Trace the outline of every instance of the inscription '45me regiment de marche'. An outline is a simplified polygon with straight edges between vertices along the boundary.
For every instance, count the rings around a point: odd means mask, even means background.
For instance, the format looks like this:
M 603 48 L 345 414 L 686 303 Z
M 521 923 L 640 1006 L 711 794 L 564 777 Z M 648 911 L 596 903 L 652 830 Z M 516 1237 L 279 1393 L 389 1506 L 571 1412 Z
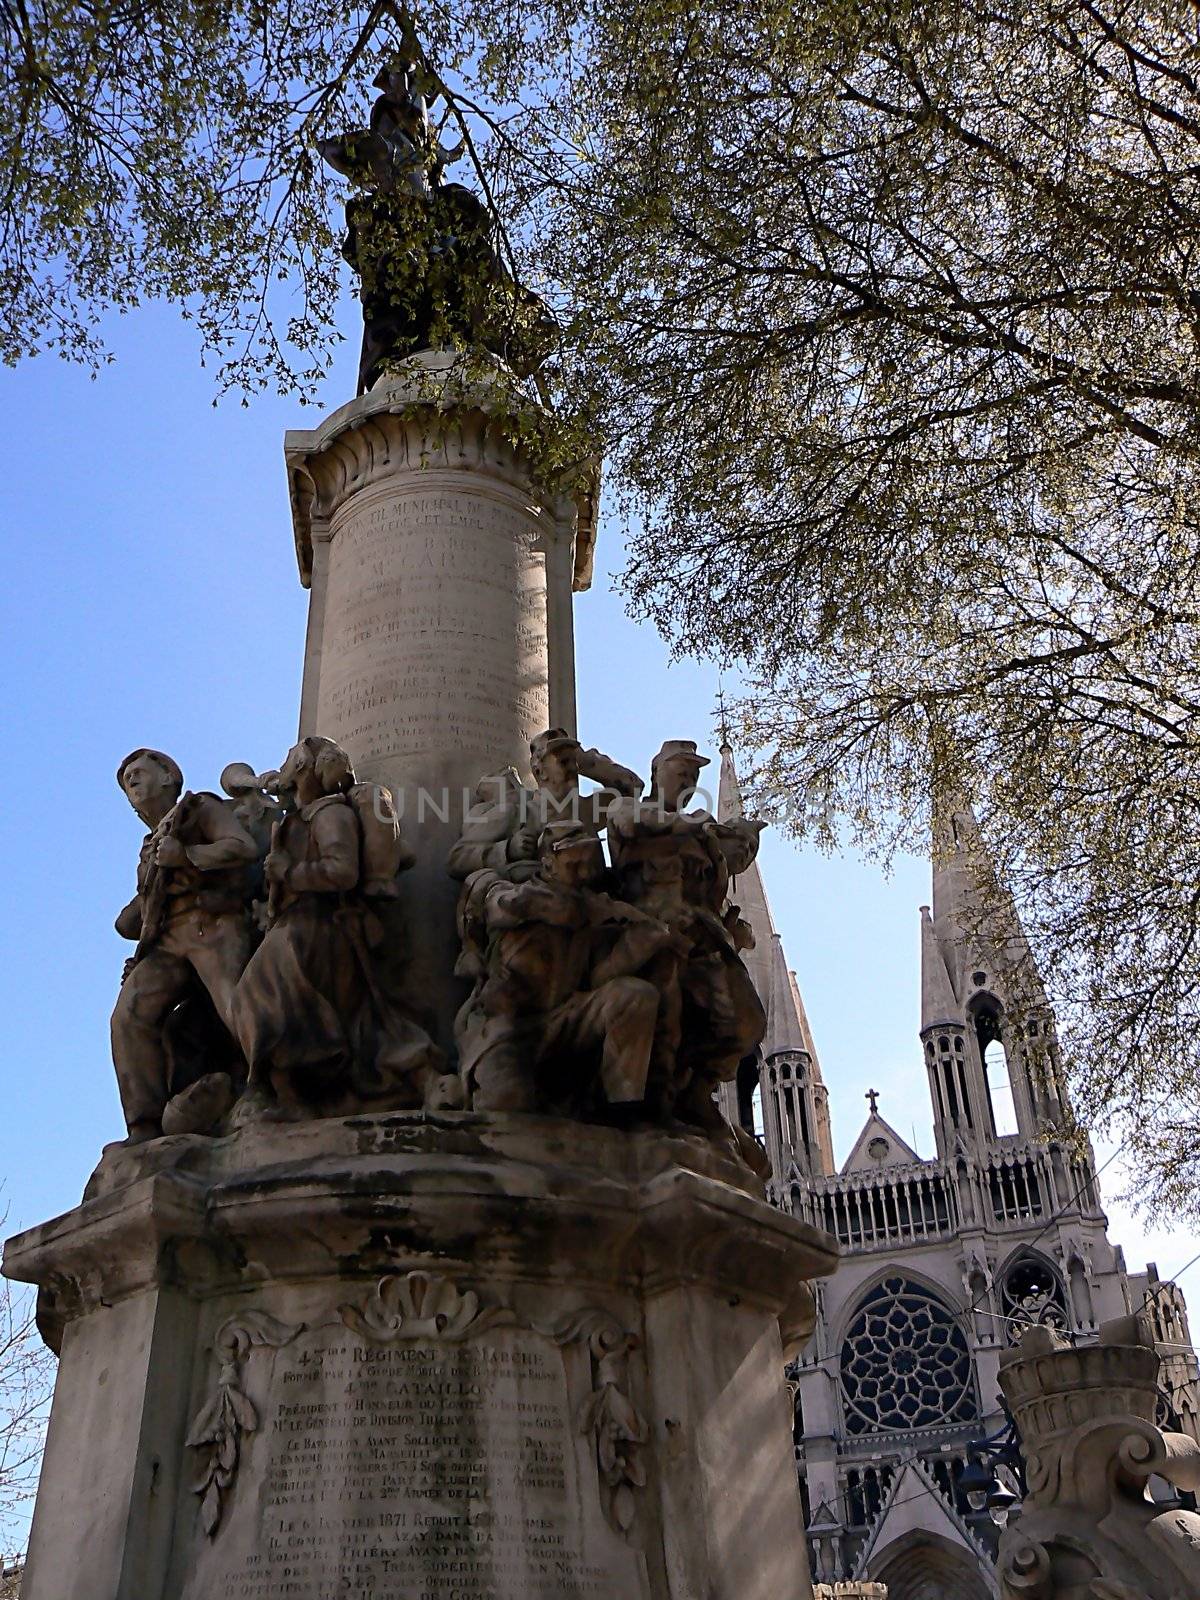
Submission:
M 341 1493 L 368 1499 L 414 1493 L 470 1500 L 487 1475 L 466 1439 L 457 1455 L 447 1444 L 447 1412 L 486 1404 L 493 1425 L 513 1424 L 512 1439 L 497 1438 L 487 1455 L 492 1469 L 515 1469 L 525 1489 L 562 1494 L 567 1488 L 563 1462 L 554 1449 L 562 1411 L 553 1393 L 541 1405 L 522 1389 L 510 1397 L 494 1391 L 497 1375 L 536 1385 L 550 1376 L 538 1351 L 472 1344 L 469 1363 L 446 1369 L 416 1346 L 460 1347 L 491 1330 L 521 1327 L 515 1312 L 505 1306 L 483 1306 L 474 1290 L 461 1291 L 445 1277 L 417 1272 L 385 1277 L 362 1305 L 341 1306 L 340 1323 L 370 1342 L 359 1348 L 307 1351 L 283 1377 L 273 1430 L 282 1441 L 268 1481 L 268 1498 L 277 1505 L 320 1507 L 324 1497 L 314 1471 L 337 1469 Z M 606 1518 L 623 1537 L 630 1538 L 636 1515 L 635 1491 L 646 1484 L 641 1452 L 649 1431 L 628 1394 L 628 1360 L 637 1342 L 608 1312 L 583 1307 L 551 1326 L 524 1325 L 561 1348 L 576 1342 L 587 1343 L 594 1385 L 577 1412 L 577 1431 L 593 1438 Z M 258 1313 L 246 1313 L 225 1323 L 214 1342 L 221 1361 L 217 1392 L 198 1414 L 187 1441 L 201 1456 L 193 1487 L 201 1499 L 201 1523 L 207 1536 L 216 1536 L 240 1463 L 242 1436 L 260 1428 L 258 1412 L 244 1391 L 242 1367 L 255 1345 L 282 1349 L 306 1330 Z M 321 1380 L 335 1382 L 343 1399 L 327 1402 L 290 1398 L 294 1386 Z M 364 1520 L 363 1534 L 391 1530 L 409 1530 L 408 1512 L 379 1512 Z M 391 1422 L 407 1424 L 405 1457 L 393 1455 L 387 1431 Z M 304 1538 L 333 1529 L 324 1517 Z M 274 1538 L 296 1535 L 283 1522 Z M 413 1520 L 411 1532 L 438 1519 Z M 548 1523 L 544 1543 L 556 1538 Z

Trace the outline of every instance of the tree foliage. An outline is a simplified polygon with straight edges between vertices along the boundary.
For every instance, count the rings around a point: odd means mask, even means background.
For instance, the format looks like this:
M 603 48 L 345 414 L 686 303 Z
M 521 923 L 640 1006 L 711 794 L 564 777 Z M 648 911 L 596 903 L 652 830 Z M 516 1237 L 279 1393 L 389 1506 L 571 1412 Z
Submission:
M 588 107 L 596 161 L 574 166 L 557 272 L 584 309 L 579 355 L 593 364 L 592 400 L 645 519 L 627 579 L 632 600 L 673 640 L 743 665 L 752 687 L 743 709 L 750 742 L 768 752 L 760 783 L 799 833 L 831 841 L 844 826 L 877 850 L 926 847 L 932 781 L 973 798 L 1004 877 L 1016 888 L 1063 1014 L 1085 1115 L 1121 1125 L 1133 1140 L 1148 1195 L 1195 1209 L 1200 1117 L 1200 769 L 1200 540 L 1197 527 L 1200 110 L 1196 13 L 1186 6 L 1078 5 L 681 6 L 658 0 L 610 21 Z
M 1200 729 L 1197 336 L 1200 313 L 1200 57 L 1195 9 L 1176 0 L 964 3 L 904 0 L 609 0 L 608 4 L 450 0 L 419 7 L 416 24 L 450 94 L 446 112 L 474 167 L 474 181 L 510 222 L 505 251 L 559 310 L 563 335 L 548 376 L 559 403 L 600 433 L 635 533 L 628 594 L 681 649 L 710 651 L 747 675 L 747 736 L 766 753 L 761 782 L 798 831 L 829 842 L 844 827 L 875 850 L 924 846 L 932 774 L 970 796 L 1046 961 L 1076 1058 L 1084 1110 L 1125 1119 L 1159 1198 L 1189 1200 L 1200 1172 L 1200 786 L 1194 749 Z M 400 23 L 391 3 L 314 5 L 1 0 L 6 28 L 0 130 L 9 181 L 0 211 L 0 338 L 8 360 L 47 345 L 98 360 L 97 312 L 166 294 L 195 316 L 228 384 L 312 389 L 327 360 L 337 273 L 336 202 L 312 141 L 363 119 L 367 86 Z

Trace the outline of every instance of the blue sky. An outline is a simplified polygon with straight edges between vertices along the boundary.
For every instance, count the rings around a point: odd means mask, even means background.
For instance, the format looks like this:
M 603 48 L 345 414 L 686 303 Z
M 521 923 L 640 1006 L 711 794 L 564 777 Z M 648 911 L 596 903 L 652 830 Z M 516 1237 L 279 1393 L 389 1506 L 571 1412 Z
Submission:
M 0 374 L 0 524 L 10 765 L 0 833 L 8 911 L 0 930 L 8 1083 L 3 1173 L 11 1228 L 41 1221 L 74 1205 L 104 1143 L 124 1134 L 108 1052 L 107 1023 L 126 950 L 111 919 L 130 894 L 141 830 L 113 780 L 119 759 L 142 743 L 171 750 L 193 787 L 214 787 L 223 764 L 238 758 L 261 768 L 281 760 L 295 730 L 307 598 L 297 579 L 282 453 L 284 429 L 315 424 L 314 410 L 275 396 L 213 405 L 212 372 L 201 370 L 194 333 L 169 307 L 149 307 L 109 325 L 116 360 L 96 377 L 47 357 Z M 776 917 L 805 997 L 831 1094 L 838 1159 L 848 1152 L 864 1117 L 867 1088 L 881 1090 L 881 1111 L 925 1155 L 933 1150 L 918 1038 L 918 905 L 928 898 L 928 865 L 903 859 L 888 878 L 849 855 L 825 860 L 769 832 L 761 858 Z M 632 624 L 610 586 L 623 555 L 613 527 L 601 529 L 595 588 L 576 602 L 581 737 L 642 771 L 663 737 L 696 737 L 712 749 L 716 669 L 692 663 L 668 665 L 668 650 L 648 626 Z M 1144 1226 L 1113 1200 L 1122 1184 L 1119 1165 L 1104 1176 L 1115 1233 L 1135 1271 L 1149 1255 L 1165 1274 L 1182 1266 L 1198 1248 L 1187 1233 Z M 322 404 L 330 410 L 352 395 L 358 346 L 354 303 L 344 303 L 342 346 Z M 1200 1305 L 1200 1269 L 1185 1284 Z

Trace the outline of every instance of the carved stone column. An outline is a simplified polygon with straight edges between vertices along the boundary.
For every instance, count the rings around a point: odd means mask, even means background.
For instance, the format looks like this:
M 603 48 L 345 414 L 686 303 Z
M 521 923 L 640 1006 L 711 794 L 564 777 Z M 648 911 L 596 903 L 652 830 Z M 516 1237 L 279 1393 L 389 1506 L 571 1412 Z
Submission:
M 1018 1347 L 1001 1357 L 1000 1382 L 1020 1432 L 1030 1486 L 1019 1517 L 1001 1538 L 998 1562 L 1004 1600 L 1192 1600 L 1200 1591 L 1200 1515 L 1182 1510 L 1161 1510 L 1145 1494 L 1153 1474 L 1183 1490 L 1200 1489 L 1200 1447 L 1188 1436 L 1161 1431 L 1156 1422 L 1160 1362 L 1148 1319 L 1141 1315 L 1102 1325 L 1098 1344 L 1074 1347 L 1046 1328 L 1030 1329 Z
M 783 1361 L 812 1327 L 811 1278 L 834 1267 L 832 1240 L 767 1206 L 746 1170 L 702 1137 L 626 1132 L 547 1119 L 458 1112 L 248 1126 L 220 1140 L 181 1136 L 134 1148 L 111 1147 L 79 1208 L 9 1242 L 5 1271 L 41 1286 L 41 1325 L 63 1354 L 22 1600 L 329 1600 L 341 1594 L 398 1600 L 799 1600 L 810 1593 Z
M 350 753 L 360 778 L 389 785 L 403 808 L 403 826 L 418 858 L 403 887 L 412 927 L 420 911 L 420 939 L 413 939 L 412 992 L 435 1009 L 434 1029 L 446 1046 L 458 994 L 453 985 L 455 884 L 445 876 L 445 856 L 461 829 L 464 795 L 482 776 L 512 766 L 527 776 L 530 738 L 553 725 L 575 732 L 572 591 L 590 585 L 594 529 L 591 492 L 549 493 L 536 487 L 533 460 L 512 417 L 514 396 L 498 364 L 479 353 L 468 375 L 449 353 L 425 352 L 308 431 L 288 431 L 285 445 L 299 572 L 311 596 L 301 704 L 301 733 L 331 737 Z M 524 438 L 549 422 L 524 400 Z

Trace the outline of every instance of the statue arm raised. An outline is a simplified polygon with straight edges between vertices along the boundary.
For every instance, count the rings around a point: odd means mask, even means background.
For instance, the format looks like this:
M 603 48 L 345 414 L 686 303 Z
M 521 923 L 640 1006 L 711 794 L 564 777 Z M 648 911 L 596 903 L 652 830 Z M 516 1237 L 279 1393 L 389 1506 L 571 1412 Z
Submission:
M 722 856 L 731 875 L 737 876 L 746 870 L 758 855 L 761 833 L 766 826 L 765 822 L 741 818 L 726 822 L 713 824 L 711 836 Z
M 579 770 L 582 775 L 595 781 L 627 798 L 634 798 L 640 794 L 644 786 L 643 781 L 636 773 L 624 767 L 596 748 L 590 748 L 581 753 L 579 759 Z

